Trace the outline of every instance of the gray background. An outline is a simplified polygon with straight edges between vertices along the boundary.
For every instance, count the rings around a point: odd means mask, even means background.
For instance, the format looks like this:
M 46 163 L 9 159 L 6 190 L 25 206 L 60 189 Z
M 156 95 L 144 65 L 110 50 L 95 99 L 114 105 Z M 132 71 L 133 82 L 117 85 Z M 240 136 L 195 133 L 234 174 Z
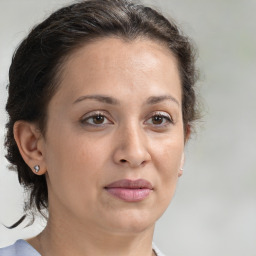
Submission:
M 169 208 L 157 225 L 155 236 L 155 242 L 167 255 L 184 256 L 242 256 L 256 256 L 256 134 L 255 130 L 256 122 L 256 87 L 255 83 L 256 65 L 256 0 L 250 0 L 168 0 L 158 1 L 143 1 L 155 5 L 166 14 L 176 19 L 186 33 L 193 38 L 199 49 L 198 65 L 201 70 L 201 79 L 198 84 L 205 104 L 205 114 L 197 133 L 187 147 L 185 170 L 179 182 L 176 194 Z M 17 45 L 35 23 L 39 22 L 52 11 L 70 1 L 64 0 L 55 1 L 47 0 L 0 0 L 0 144 L 0 246 L 8 245 L 17 239 L 33 236 L 43 228 L 44 222 L 38 219 L 33 227 L 25 228 L 25 223 L 13 230 L 6 229 L 2 224 L 10 225 L 19 219 L 22 214 L 23 200 L 23 192 L 18 183 L 16 174 L 8 171 L 3 145 L 6 116 L 4 109 L 7 96 L 5 86 L 8 81 L 8 68 L 10 64 L 12 53 Z

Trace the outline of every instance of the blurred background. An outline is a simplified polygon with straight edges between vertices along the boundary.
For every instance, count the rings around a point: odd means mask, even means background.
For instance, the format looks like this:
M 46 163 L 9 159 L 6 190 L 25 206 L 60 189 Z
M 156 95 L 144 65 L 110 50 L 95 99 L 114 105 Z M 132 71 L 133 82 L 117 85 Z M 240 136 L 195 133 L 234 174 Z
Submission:
M 145 3 L 156 7 L 168 16 L 176 19 L 187 35 L 191 36 L 198 47 L 199 53 L 197 65 L 201 72 L 201 78 L 198 84 L 204 106 L 204 118 L 198 125 L 197 132 L 187 146 L 184 173 L 179 182 L 176 193 L 168 210 L 158 222 L 155 235 L 155 242 L 166 255 L 185 256 L 189 255 L 194 256 L 256 256 L 256 78 L 256 0 L 250 0 L 192 0 L 144 0 Z M 42 219 L 38 218 L 33 226 L 25 228 L 26 221 L 16 228 L 11 230 L 4 227 L 13 224 L 23 215 L 24 190 L 19 185 L 16 173 L 7 170 L 8 164 L 4 157 L 5 151 L 3 146 L 5 129 L 4 125 L 6 121 L 5 106 L 7 96 L 6 87 L 8 80 L 8 70 L 11 60 L 12 54 L 19 43 L 34 25 L 48 16 L 51 12 L 64 5 L 71 2 L 67 0 L 0 0 L 0 183 L 0 246 L 5 246 L 11 244 L 19 238 L 27 238 L 35 235 L 43 229 L 45 223 Z

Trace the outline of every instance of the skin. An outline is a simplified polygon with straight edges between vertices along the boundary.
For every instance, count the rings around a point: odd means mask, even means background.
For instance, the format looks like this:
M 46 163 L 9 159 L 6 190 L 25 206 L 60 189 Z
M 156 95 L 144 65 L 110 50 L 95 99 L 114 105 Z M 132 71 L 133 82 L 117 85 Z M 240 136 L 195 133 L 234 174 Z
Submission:
M 152 240 L 155 223 L 167 208 L 174 194 L 177 181 L 182 172 L 184 157 L 184 137 L 189 136 L 184 134 L 182 118 L 181 83 L 175 58 L 166 46 L 147 39 L 139 39 L 129 42 L 114 38 L 105 38 L 84 46 L 71 55 L 64 65 L 60 87 L 49 103 L 46 135 L 42 136 L 36 125 L 20 121 L 15 124 L 14 134 L 22 156 L 31 169 L 36 165 L 40 165 L 39 175 L 46 174 L 49 198 L 49 218 L 45 231 L 28 241 L 33 246 L 43 255 L 135 255 L 152 255 Z M 127 202 L 113 196 L 106 191 L 105 186 L 119 179 L 147 179 L 154 187 L 148 198 L 137 202 Z M 115 104 L 97 99 L 90 96 L 97 95 L 111 97 Z M 163 98 L 153 101 L 152 97 L 164 96 Z M 95 119 L 95 115 L 100 115 L 100 120 Z

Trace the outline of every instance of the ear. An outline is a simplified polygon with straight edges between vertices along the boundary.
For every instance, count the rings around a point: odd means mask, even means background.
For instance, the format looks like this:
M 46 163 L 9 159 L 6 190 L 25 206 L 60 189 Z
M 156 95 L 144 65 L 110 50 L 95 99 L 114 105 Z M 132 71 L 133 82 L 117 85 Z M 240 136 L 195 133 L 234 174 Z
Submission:
M 180 165 L 180 168 L 178 172 L 178 177 L 182 176 L 183 172 L 183 167 L 185 160 L 185 156 L 183 151 Z
M 185 142 L 184 140 L 185 144 L 186 144 L 190 137 L 191 133 L 191 127 L 189 124 L 186 126 L 184 138 Z M 180 168 L 178 172 L 178 177 L 182 176 L 183 172 L 183 168 L 185 160 L 185 156 L 183 151 L 180 165 Z
M 13 130 L 15 140 L 19 149 L 19 151 L 23 159 L 35 174 L 40 175 L 44 174 L 46 171 L 46 167 L 44 159 L 43 149 L 44 141 L 43 137 L 41 133 L 37 127 L 36 124 L 20 120 L 16 122 L 15 122 Z M 38 169 L 36 172 L 37 167 L 35 166 L 39 166 L 39 171 Z

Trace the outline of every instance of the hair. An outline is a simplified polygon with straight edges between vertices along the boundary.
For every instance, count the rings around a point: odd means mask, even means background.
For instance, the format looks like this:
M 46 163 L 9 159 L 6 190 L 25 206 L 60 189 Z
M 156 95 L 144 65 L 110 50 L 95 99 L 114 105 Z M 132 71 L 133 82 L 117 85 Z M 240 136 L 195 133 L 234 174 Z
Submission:
M 18 174 L 19 181 L 29 193 L 29 199 L 25 209 L 38 211 L 42 214 L 42 210 L 48 209 L 48 193 L 45 175 L 35 175 L 24 161 L 20 153 L 14 138 L 13 129 L 15 122 L 19 120 L 36 123 L 44 136 L 45 136 L 47 120 L 47 105 L 57 90 L 61 75 L 61 70 L 66 58 L 72 54 L 75 50 L 95 40 L 112 36 L 130 41 L 140 38 L 144 38 L 166 44 L 177 60 L 182 86 L 182 110 L 184 127 L 196 120 L 198 116 L 195 88 L 195 83 L 197 79 L 197 73 L 195 67 L 195 51 L 190 39 L 182 33 L 173 21 L 167 19 L 156 10 L 133 1 L 125 0 L 89 0 L 79 2 L 60 9 L 53 13 L 41 23 L 34 27 L 28 35 L 21 43 L 14 54 L 9 71 L 9 82 L 8 87 L 9 95 L 6 107 L 9 117 L 6 127 L 7 131 L 5 141 L 7 152 L 6 158 L 10 162 L 12 167 Z

